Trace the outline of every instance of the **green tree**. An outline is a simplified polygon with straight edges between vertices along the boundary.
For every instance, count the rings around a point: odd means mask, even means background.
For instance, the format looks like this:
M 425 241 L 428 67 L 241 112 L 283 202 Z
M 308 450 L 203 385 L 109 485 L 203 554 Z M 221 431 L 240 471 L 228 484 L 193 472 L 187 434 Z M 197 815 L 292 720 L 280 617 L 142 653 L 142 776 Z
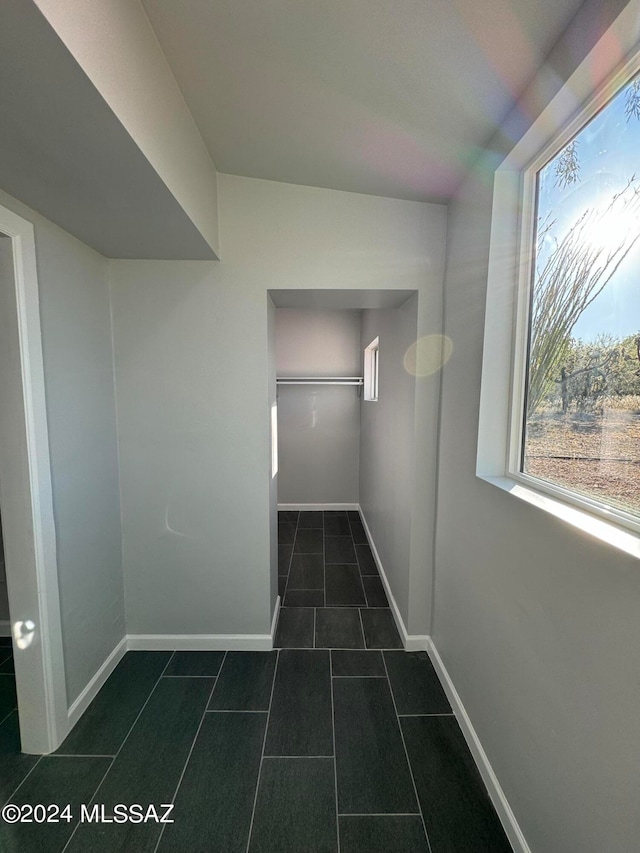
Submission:
M 632 81 L 627 90 L 625 98 L 625 113 L 627 117 L 627 122 L 632 116 L 640 120 L 640 75 Z
M 560 377 L 557 381 L 563 411 L 567 411 L 571 403 L 580 411 L 593 411 L 599 408 L 604 398 L 638 393 L 640 389 L 640 379 L 638 372 L 637 348 L 633 345 L 634 335 L 621 340 L 611 335 L 598 335 L 596 340 L 590 343 L 572 340 L 560 371 Z
M 554 171 L 556 179 L 555 186 L 565 187 L 574 183 L 577 183 L 580 177 L 580 165 L 578 153 L 578 141 L 575 139 L 565 147 L 560 154 L 557 160 Z
M 613 219 L 619 221 L 633 221 L 640 211 L 640 189 L 637 185 L 637 178 L 633 176 L 622 191 L 614 195 L 605 209 L 590 208 L 585 211 L 543 261 L 541 269 L 536 270 L 532 298 L 527 404 L 527 417 L 531 416 L 557 380 L 571 344 L 571 333 L 578 319 L 613 277 L 623 261 L 640 237 L 640 228 L 622 229 L 619 239 L 614 243 L 599 238 L 607 232 L 607 223 Z M 538 257 L 544 257 L 540 246 L 553 224 L 548 222 L 540 226 L 538 237 Z
M 575 138 L 558 154 L 554 171 L 556 187 L 566 187 L 579 181 L 581 168 L 578 150 L 578 142 Z M 629 83 L 625 91 L 625 114 L 628 122 L 632 118 L 640 120 L 640 74 L 634 80 Z

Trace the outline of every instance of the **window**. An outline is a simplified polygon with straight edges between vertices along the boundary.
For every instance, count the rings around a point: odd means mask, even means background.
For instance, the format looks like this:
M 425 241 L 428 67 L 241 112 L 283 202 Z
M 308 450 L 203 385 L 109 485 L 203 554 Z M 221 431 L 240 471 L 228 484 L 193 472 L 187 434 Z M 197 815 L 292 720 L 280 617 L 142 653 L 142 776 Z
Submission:
M 638 4 L 630 4 L 495 172 L 476 475 L 640 558 L 640 219 L 640 60 L 633 22 Z M 621 64 L 610 48 L 612 36 L 632 58 Z M 576 115 L 575 104 L 584 105 Z
M 278 421 L 277 404 L 274 403 L 271 407 L 271 477 L 272 479 L 278 474 Z
M 378 401 L 379 365 L 379 338 L 377 337 L 364 349 L 364 401 Z
M 516 471 L 572 491 L 587 498 L 640 516 L 640 229 L 640 75 L 628 82 L 574 137 L 540 167 L 535 168 L 535 189 L 532 200 L 536 212 L 531 237 L 532 268 L 529 276 L 523 417 L 518 429 L 521 439 Z

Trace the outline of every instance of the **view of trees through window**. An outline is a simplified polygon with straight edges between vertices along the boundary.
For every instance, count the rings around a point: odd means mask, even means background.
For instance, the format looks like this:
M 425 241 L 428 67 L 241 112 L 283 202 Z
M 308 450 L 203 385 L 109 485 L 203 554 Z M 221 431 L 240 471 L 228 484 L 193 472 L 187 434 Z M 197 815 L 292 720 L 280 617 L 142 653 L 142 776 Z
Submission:
M 537 174 L 537 212 L 535 264 L 531 298 L 524 443 L 521 463 L 523 472 L 640 515 L 640 74 L 626 86 Z

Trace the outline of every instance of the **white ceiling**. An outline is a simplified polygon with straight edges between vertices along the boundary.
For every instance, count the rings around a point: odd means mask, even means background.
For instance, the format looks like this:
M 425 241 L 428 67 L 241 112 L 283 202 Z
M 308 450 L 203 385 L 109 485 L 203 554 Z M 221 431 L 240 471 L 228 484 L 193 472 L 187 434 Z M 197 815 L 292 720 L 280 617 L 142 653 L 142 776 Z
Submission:
M 450 198 L 480 146 L 487 142 L 579 6 L 582 0 L 179 0 L 141 0 L 217 169 L 226 173 L 407 199 L 439 201 Z

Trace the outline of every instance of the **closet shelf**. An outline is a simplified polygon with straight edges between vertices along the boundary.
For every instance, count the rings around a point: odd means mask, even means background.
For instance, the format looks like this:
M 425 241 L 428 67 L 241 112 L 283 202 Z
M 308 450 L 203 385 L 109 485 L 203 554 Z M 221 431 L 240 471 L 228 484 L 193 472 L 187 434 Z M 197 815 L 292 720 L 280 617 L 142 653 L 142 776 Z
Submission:
M 318 377 L 290 377 L 284 376 L 282 377 L 277 377 L 276 381 L 278 385 L 342 385 L 363 386 L 363 379 L 361 376 L 341 377 L 330 376 Z

